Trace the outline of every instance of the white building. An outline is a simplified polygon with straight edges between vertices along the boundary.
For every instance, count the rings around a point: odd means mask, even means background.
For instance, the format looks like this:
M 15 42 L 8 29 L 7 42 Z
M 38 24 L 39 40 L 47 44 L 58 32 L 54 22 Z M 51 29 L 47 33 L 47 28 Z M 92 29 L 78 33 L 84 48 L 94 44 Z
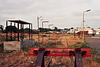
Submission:
M 99 35 L 100 33 L 100 29 L 93 29 L 95 30 L 97 35 Z
M 84 31 L 94 30 L 93 29 L 93 28 L 88 27 L 84 27 Z M 83 28 L 77 28 L 76 31 L 83 31 Z
M 74 33 L 75 31 L 75 29 L 70 29 L 70 33 Z

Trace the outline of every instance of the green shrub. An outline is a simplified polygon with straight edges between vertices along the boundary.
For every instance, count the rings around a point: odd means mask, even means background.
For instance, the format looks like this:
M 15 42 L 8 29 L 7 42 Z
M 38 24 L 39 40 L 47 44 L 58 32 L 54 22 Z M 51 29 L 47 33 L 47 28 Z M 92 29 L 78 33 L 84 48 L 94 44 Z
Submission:
M 36 45 L 42 44 L 39 42 L 35 42 L 35 46 Z
M 47 35 L 42 35 L 42 37 L 47 37 Z
M 68 46 L 70 47 L 68 48 L 84 48 L 91 49 L 91 54 L 94 55 L 97 53 L 96 49 L 91 47 L 88 43 L 78 42 L 76 44 Z
M 87 43 L 81 43 L 83 44 L 79 47 L 82 48 L 87 48 L 92 49 L 92 47 Z
M 41 46 L 37 44 L 34 45 L 35 48 L 39 48 Z
M 95 57 L 95 62 L 96 60 L 99 64 L 100 62 L 100 57 Z
M 51 45 L 61 45 L 63 44 L 59 41 L 55 42 L 49 42 L 46 44 Z

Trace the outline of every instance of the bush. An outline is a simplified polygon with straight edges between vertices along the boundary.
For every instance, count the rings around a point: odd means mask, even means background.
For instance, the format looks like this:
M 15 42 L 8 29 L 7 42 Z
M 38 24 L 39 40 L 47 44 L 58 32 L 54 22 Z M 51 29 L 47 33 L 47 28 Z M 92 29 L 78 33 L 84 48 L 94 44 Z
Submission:
M 47 35 L 42 35 L 42 37 L 47 37 Z
M 88 43 L 78 42 L 76 44 L 68 46 L 70 47 L 68 48 L 86 48 L 91 49 L 91 54 L 94 55 L 97 53 L 96 49 L 92 48 Z
M 59 42 L 49 42 L 46 44 L 51 45 L 62 45 L 62 43 L 58 41 Z
M 92 47 L 87 43 L 81 43 L 83 44 L 79 47 L 82 48 L 87 48 L 92 49 Z
M 99 64 L 100 62 L 100 57 L 95 57 L 95 62 L 96 60 Z

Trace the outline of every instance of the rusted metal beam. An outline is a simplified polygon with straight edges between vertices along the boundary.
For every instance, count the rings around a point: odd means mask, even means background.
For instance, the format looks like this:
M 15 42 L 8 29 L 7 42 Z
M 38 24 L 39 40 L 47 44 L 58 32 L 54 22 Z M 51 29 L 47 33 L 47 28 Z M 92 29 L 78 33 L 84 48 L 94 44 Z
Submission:
M 75 49 L 75 62 L 74 67 L 83 67 L 82 60 L 82 56 L 83 50 L 82 52 L 80 48 L 76 48 L 78 49 Z
M 44 61 L 45 49 L 44 48 L 40 48 L 37 52 L 38 53 L 36 62 L 35 63 L 35 67 L 44 67 Z
M 44 52 L 39 52 L 37 56 L 37 59 L 35 63 L 35 67 L 44 67 Z
M 80 53 L 76 53 L 75 56 L 75 65 L 74 63 L 75 67 L 83 67 L 82 60 L 82 55 Z

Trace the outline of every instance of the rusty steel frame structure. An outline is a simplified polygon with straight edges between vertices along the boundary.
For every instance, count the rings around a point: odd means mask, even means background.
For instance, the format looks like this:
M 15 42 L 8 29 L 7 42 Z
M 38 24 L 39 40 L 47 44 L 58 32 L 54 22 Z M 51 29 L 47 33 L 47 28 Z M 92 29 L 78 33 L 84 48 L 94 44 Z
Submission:
M 37 56 L 37 59 L 35 63 L 35 67 L 45 67 L 44 62 L 44 56 L 75 56 L 75 60 L 74 67 L 83 67 L 82 61 L 82 57 L 90 57 L 91 55 L 91 49 L 84 49 L 78 48 L 72 49 L 68 48 L 70 49 L 64 48 L 65 49 L 61 48 L 54 49 L 52 48 L 53 49 L 45 48 L 31 48 L 29 52 L 29 55 L 32 56 Z M 48 65 L 47 65 L 48 67 L 50 66 Z
M 11 39 L 11 41 L 13 36 L 17 36 L 17 41 L 19 41 L 19 38 L 20 36 L 23 36 L 23 38 L 21 38 L 21 41 L 23 41 L 24 38 L 24 25 L 27 24 L 29 25 L 29 39 L 32 39 L 32 24 L 21 20 L 17 20 L 17 19 L 16 20 L 15 19 L 8 19 L 8 20 L 6 20 L 6 28 L 9 25 L 8 22 L 10 22 L 10 25 L 12 27 L 12 23 L 14 23 L 14 28 L 16 26 L 16 23 L 17 23 L 17 28 L 18 28 L 17 33 L 12 33 L 12 30 L 11 31 L 9 34 L 8 31 L 6 31 L 6 41 L 8 41 L 8 36 L 10 36 Z M 21 28 L 21 33 L 19 33 L 19 27 Z M 14 40 L 15 40 L 15 37 Z M 19 26 L 19 25 L 21 25 Z M 12 29 L 12 28 L 11 29 Z M 17 34 L 17 35 L 16 34 Z

